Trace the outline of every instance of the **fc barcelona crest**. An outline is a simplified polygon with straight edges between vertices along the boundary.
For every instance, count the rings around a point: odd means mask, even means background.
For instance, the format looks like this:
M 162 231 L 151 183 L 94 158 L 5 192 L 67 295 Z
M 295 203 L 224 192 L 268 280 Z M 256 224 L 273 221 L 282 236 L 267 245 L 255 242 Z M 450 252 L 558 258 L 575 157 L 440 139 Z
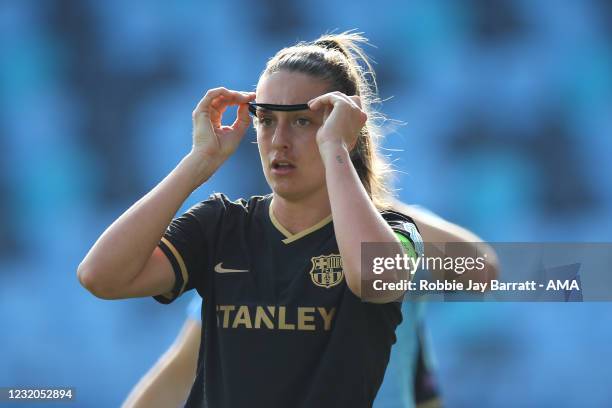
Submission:
M 344 272 L 343 272 L 341 255 L 336 254 L 330 254 L 311 258 L 312 267 L 310 271 L 311 278 L 314 284 L 321 287 L 328 288 L 332 287 L 340 283 L 343 279 Z

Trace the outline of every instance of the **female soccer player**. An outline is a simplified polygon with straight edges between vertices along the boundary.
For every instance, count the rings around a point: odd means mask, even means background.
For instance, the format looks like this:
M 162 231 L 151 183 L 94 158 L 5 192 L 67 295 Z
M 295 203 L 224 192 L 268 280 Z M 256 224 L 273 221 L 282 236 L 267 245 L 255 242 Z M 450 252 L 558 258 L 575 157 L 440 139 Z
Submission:
M 434 370 L 430 358 L 431 352 L 424 336 L 423 301 L 402 305 L 403 321 L 396 330 L 397 342 L 393 347 L 389 364 L 383 382 L 375 400 L 374 407 L 414 408 L 434 408 L 442 406 Z M 201 342 L 201 298 L 195 294 L 188 307 L 188 316 L 179 334 L 172 345 L 143 377 L 133 389 L 122 406 L 124 408 L 157 408 L 178 407 L 183 405 L 194 381 L 199 350 Z M 489 281 L 497 276 L 497 262 L 494 251 L 471 232 L 447 221 L 432 213 L 419 207 L 397 202 L 393 202 L 393 209 L 411 217 L 421 232 L 424 242 L 437 243 L 463 243 L 464 253 L 455 256 L 472 256 L 475 252 L 479 255 L 487 254 L 487 267 L 482 271 L 471 271 L 467 274 L 470 279 L 481 282 Z
M 370 104 L 376 99 L 375 86 L 365 75 L 372 70 L 361 48 L 362 36 L 344 33 L 283 49 L 269 61 L 253 94 L 218 88 L 208 91 L 194 111 L 193 147 L 170 175 L 123 214 L 101 236 L 78 267 L 79 281 L 96 296 L 107 299 L 149 296 L 168 304 L 187 290 L 195 288 L 204 300 L 202 340 L 195 381 L 185 406 L 226 407 L 371 407 L 382 380 L 401 315 L 397 291 L 364 294 L 374 276 L 360 265 L 362 242 L 390 243 L 384 255 L 392 257 L 403 252 L 414 256 L 419 236 L 410 218 L 386 209 L 384 175 L 376 149 L 377 133 Z M 262 167 L 273 194 L 234 202 L 218 194 L 173 220 L 173 216 L 190 193 L 209 178 L 236 149 L 250 123 L 249 107 L 255 111 L 255 124 Z M 239 105 L 236 121 L 230 126 L 222 126 L 222 114 L 229 105 Z M 402 277 L 398 269 L 375 276 L 385 283 L 397 283 Z

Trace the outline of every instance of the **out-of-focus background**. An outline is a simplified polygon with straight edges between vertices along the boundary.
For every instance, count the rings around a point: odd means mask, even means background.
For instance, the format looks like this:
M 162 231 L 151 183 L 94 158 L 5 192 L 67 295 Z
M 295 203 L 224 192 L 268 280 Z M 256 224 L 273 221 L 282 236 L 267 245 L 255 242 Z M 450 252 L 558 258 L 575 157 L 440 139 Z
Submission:
M 526 0 L 314 1 L 293 2 L 281 0 L 235 1 L 2 0 L 0 12 L 0 386 L 76 386 L 80 407 L 117 407 L 135 383 L 174 339 L 183 321 L 189 295 L 167 307 L 148 299 L 109 301 L 97 300 L 78 285 L 75 268 L 98 236 L 123 211 L 160 181 L 190 149 L 191 111 L 206 90 L 218 86 L 251 91 L 267 59 L 279 49 L 300 40 L 311 40 L 328 30 L 358 28 L 378 47 L 368 49 L 376 63 L 384 113 L 404 123 L 387 136 L 385 146 L 401 172 L 396 183 L 400 199 L 425 207 L 472 230 L 488 241 L 612 241 L 612 3 L 606 0 L 530 1 Z M 606 303 L 492 304 L 433 303 L 426 316 L 447 407 L 604 407 L 612 401 L 612 306 Z M 185 204 L 183 210 L 217 190 L 235 198 L 267 192 L 251 130 L 239 150 L 209 183 L 195 192 Z

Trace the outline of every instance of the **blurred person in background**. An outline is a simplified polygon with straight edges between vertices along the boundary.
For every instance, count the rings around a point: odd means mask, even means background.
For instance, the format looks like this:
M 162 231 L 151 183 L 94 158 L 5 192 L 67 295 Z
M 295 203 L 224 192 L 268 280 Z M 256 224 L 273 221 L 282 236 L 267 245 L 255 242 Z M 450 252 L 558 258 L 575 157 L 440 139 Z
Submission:
M 377 96 L 372 68 L 361 48 L 366 39 L 352 32 L 324 37 L 281 50 L 268 63 L 254 93 L 231 91 L 224 88 L 210 89 L 194 110 L 193 148 L 169 176 L 116 220 L 101 236 L 78 267 L 78 277 L 83 286 L 97 296 L 106 299 L 152 296 L 161 303 L 170 303 L 187 290 L 196 289 L 206 302 L 195 378 L 186 406 L 371 406 L 382 381 L 402 315 L 397 299 L 403 291 L 382 291 L 364 299 L 361 284 L 374 278 L 360 268 L 360 251 L 363 241 L 396 244 L 385 254 L 391 257 L 402 252 L 416 258 L 421 239 L 410 217 L 390 209 L 389 192 L 385 184 L 386 169 L 376 150 L 378 132 L 371 107 Z M 173 220 L 174 214 L 191 192 L 207 180 L 236 149 L 250 123 L 248 108 L 253 109 L 262 167 L 273 194 L 232 202 L 222 195 L 216 195 Z M 239 105 L 234 125 L 223 127 L 221 117 L 228 106 Z M 389 284 L 401 281 L 400 270 L 376 277 Z

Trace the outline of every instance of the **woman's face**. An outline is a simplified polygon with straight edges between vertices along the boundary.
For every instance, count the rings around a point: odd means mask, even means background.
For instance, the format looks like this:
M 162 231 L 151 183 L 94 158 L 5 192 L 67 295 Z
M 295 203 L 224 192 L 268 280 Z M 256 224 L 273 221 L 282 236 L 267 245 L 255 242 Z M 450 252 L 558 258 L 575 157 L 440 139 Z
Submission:
M 326 195 L 325 170 L 316 141 L 316 132 L 322 124 L 323 111 L 315 112 L 309 110 L 289 112 L 263 110 L 258 108 L 257 117 L 254 122 L 257 134 L 257 141 L 265 178 L 275 194 L 292 201 L 300 200 L 315 194 Z M 256 101 L 260 103 L 289 105 L 290 104 L 303 104 L 327 92 L 329 87 L 328 83 L 303 73 L 281 71 L 271 74 L 267 74 L 261 77 L 256 90 Z

